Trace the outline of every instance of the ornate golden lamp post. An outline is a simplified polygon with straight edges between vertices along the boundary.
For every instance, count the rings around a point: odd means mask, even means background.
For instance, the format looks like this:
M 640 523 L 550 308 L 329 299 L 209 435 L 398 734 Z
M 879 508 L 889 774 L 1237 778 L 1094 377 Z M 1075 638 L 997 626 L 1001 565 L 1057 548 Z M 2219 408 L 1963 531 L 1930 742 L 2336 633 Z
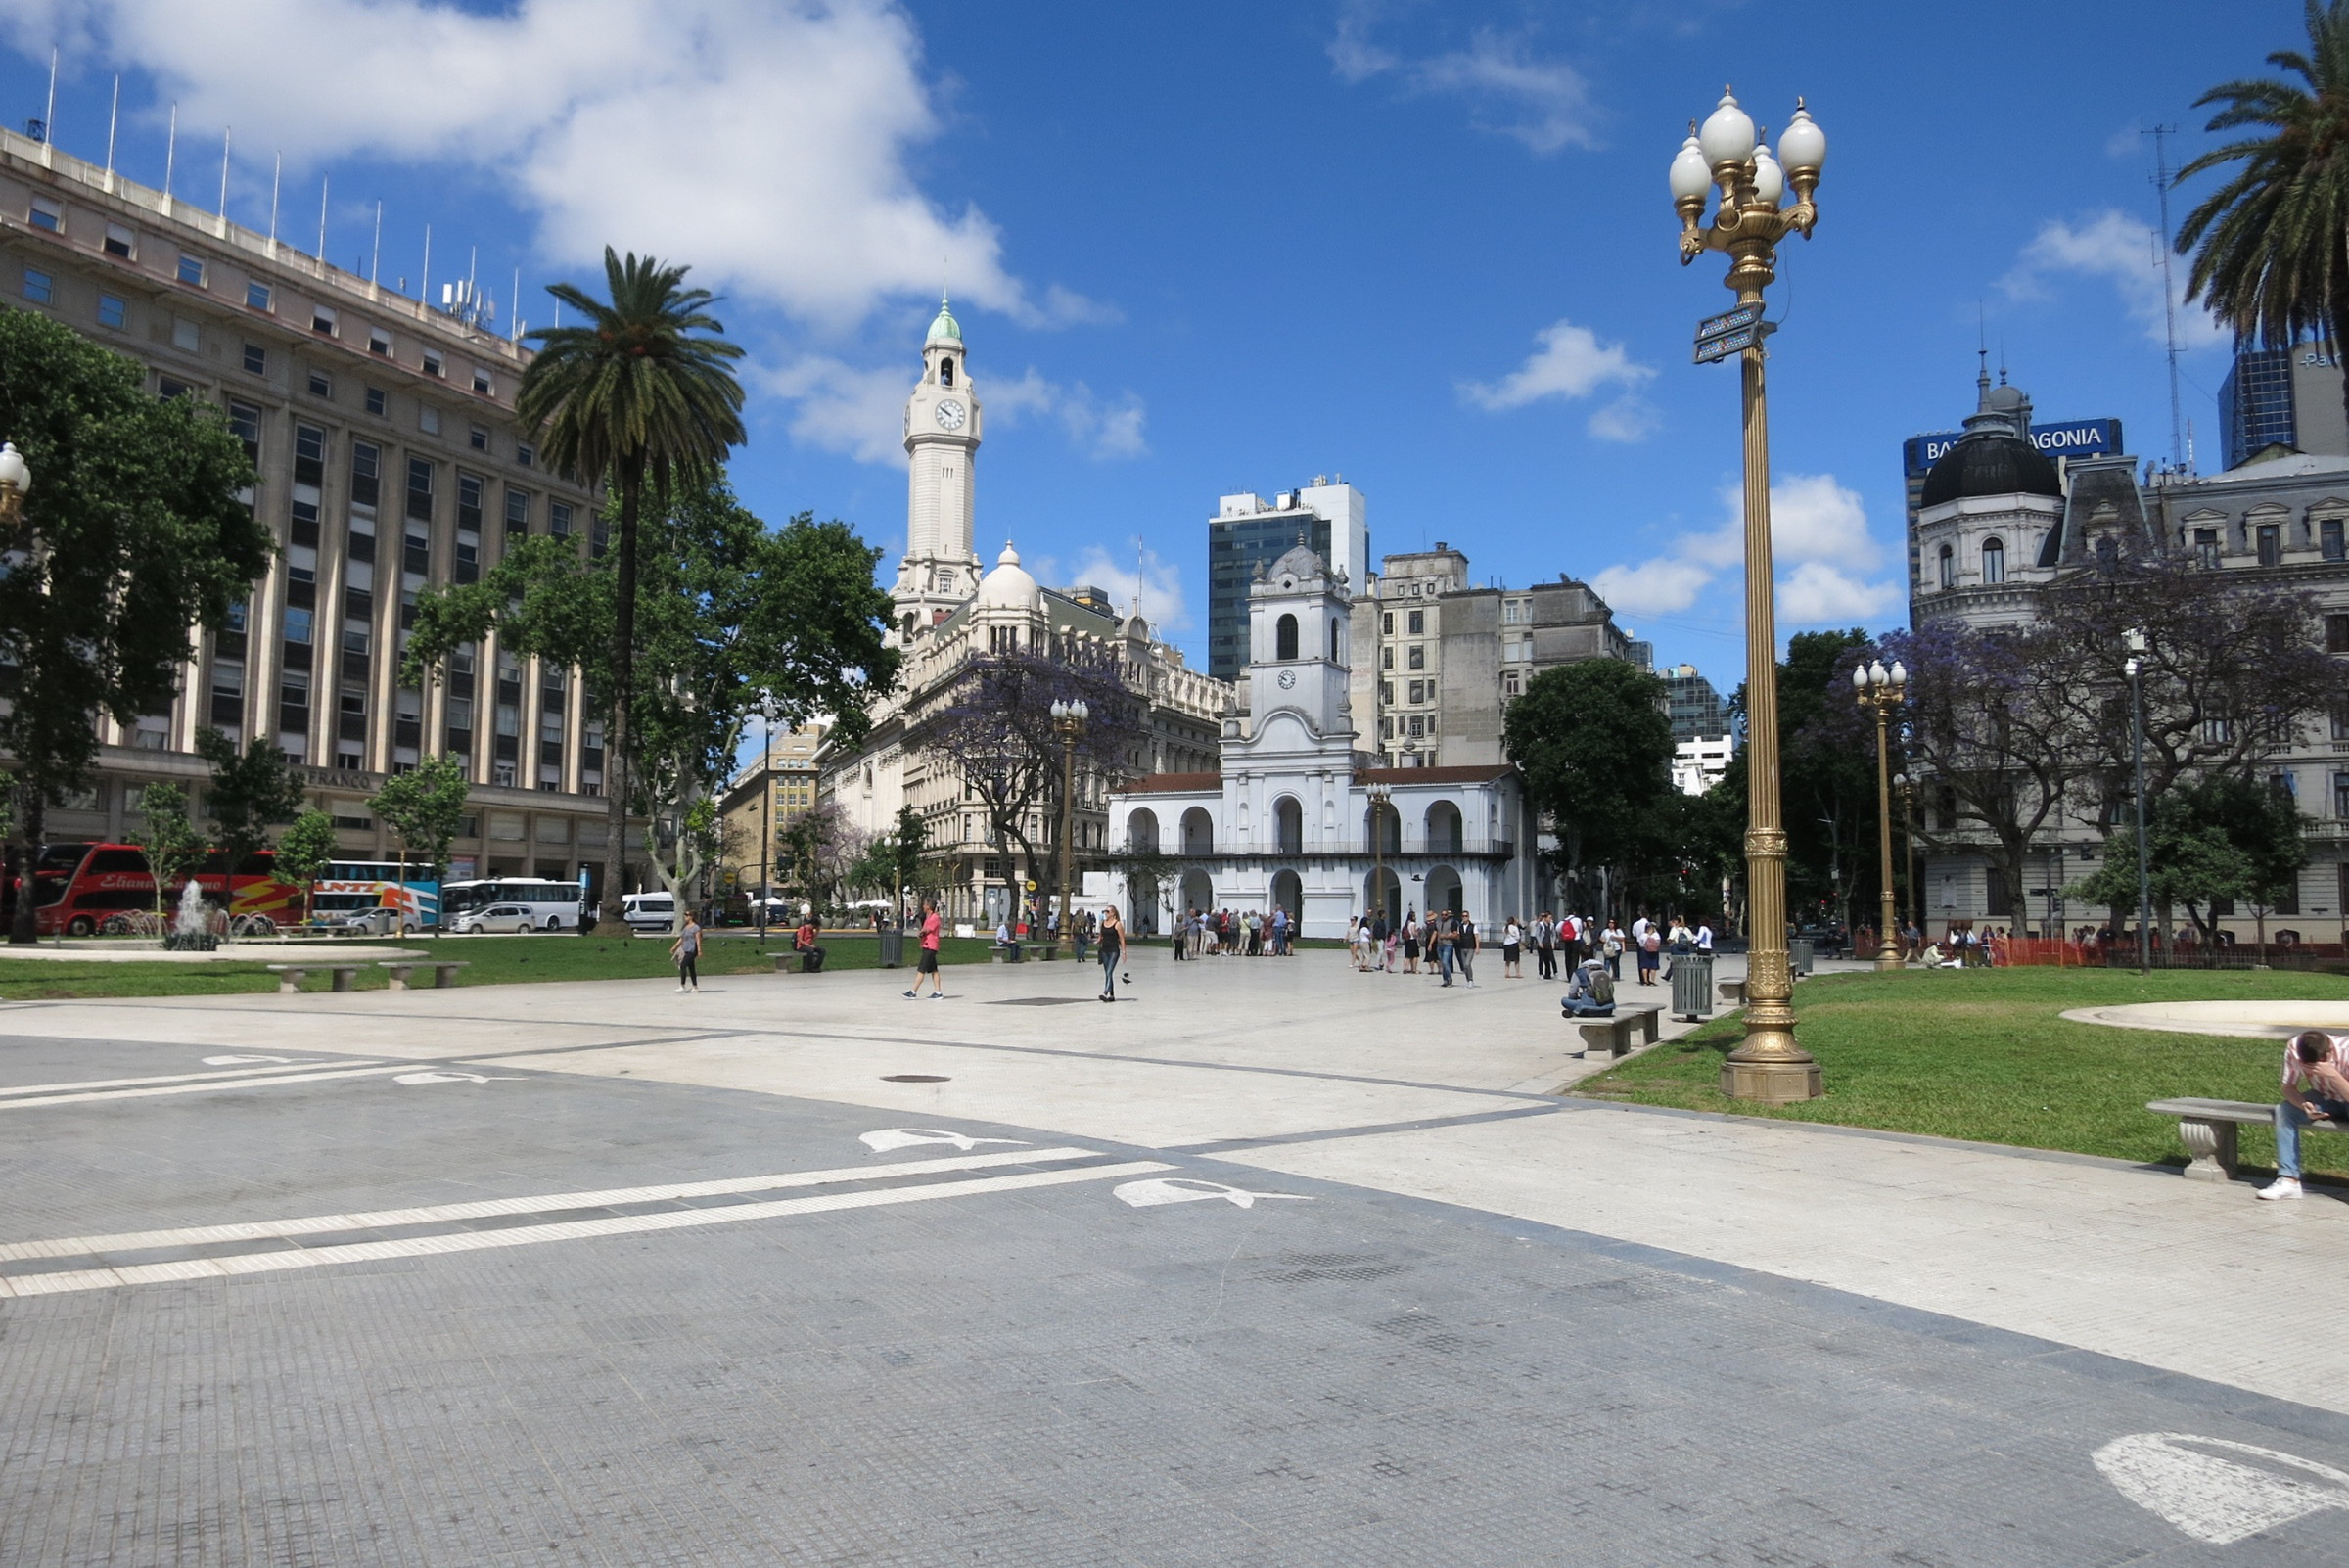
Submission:
M 1059 930 L 1054 934 L 1053 950 L 1063 936 L 1073 936 L 1073 916 L 1071 905 L 1072 828 L 1074 796 L 1074 752 L 1089 718 L 1089 707 L 1081 700 L 1054 701 L 1050 711 L 1054 730 L 1062 742 L 1064 753 L 1064 787 L 1060 828 L 1059 905 Z
M 1877 733 L 1881 885 L 1878 971 L 1904 969 L 1905 962 L 1897 937 L 1897 918 L 1890 815 L 1890 789 L 1888 756 L 1888 717 L 1904 701 L 1908 676 L 1904 666 L 1897 659 L 1888 671 L 1880 660 L 1855 669 L 1852 680 L 1860 707 L 1873 712 Z
M 1383 783 L 1371 783 L 1365 790 L 1370 808 L 1371 837 L 1374 859 L 1373 893 L 1366 915 L 1376 913 L 1383 907 L 1384 888 L 1383 859 L 1385 815 L 1392 794 L 1391 787 Z M 1390 909 L 1386 916 L 1391 923 L 1397 918 Z
M 1825 150 L 1825 138 L 1801 104 L 1778 143 L 1779 159 L 1758 140 L 1755 124 L 1727 92 L 1715 112 L 1688 139 L 1670 166 L 1670 188 L 1682 224 L 1680 247 L 1683 266 L 1708 251 L 1723 251 L 1731 259 L 1725 284 L 1737 296 L 1735 308 L 1699 325 L 1695 358 L 1703 364 L 1738 353 L 1742 370 L 1749 780 L 1749 826 L 1746 836 L 1749 899 L 1749 968 L 1744 1039 L 1723 1066 L 1722 1088 L 1728 1095 L 1778 1104 L 1819 1095 L 1821 1070 L 1795 1038 L 1785 921 L 1785 836 L 1781 817 L 1768 436 L 1766 415 L 1763 290 L 1773 280 L 1776 243 L 1793 231 L 1809 237 L 1817 217 L 1813 199 Z M 1718 189 L 1720 205 L 1710 225 L 1702 222 L 1709 197 Z M 1782 212 L 1780 203 L 1790 186 L 1796 203 Z
M 1917 781 L 1903 772 L 1894 776 L 1892 784 L 1900 799 L 1903 812 L 1903 866 L 1908 877 L 1911 894 L 1909 901 L 1915 911 L 1920 933 L 1923 923 L 1922 892 L 1917 876 L 1913 823 L 1913 798 Z

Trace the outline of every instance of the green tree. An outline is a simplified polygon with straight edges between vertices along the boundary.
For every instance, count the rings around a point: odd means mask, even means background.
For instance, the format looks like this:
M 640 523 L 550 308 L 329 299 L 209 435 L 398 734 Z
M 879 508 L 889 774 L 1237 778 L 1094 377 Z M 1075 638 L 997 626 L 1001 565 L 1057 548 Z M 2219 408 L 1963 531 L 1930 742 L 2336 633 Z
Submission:
M 2243 900 L 2259 909 L 2261 945 L 2265 945 L 2265 915 L 2290 889 L 2308 860 L 2302 817 L 2288 795 L 2238 775 L 2218 775 L 2164 797 L 2157 803 L 2147 826 L 2151 899 L 2163 926 L 2171 909 L 2183 905 L 2207 944 L 2216 940 L 2217 903 Z M 2108 835 L 2097 871 L 2067 891 L 2067 896 L 2134 911 L 2140 895 L 2134 827 Z
M 2211 149 L 2180 169 L 2179 179 L 2234 165 L 2232 177 L 2191 210 L 2176 235 L 2178 251 L 2194 255 L 2188 281 L 2188 299 L 2199 298 L 2241 338 L 2255 338 L 2268 348 L 2288 347 L 2306 335 L 2349 345 L 2349 0 L 2305 0 L 2306 54 L 2292 49 L 2271 53 L 2267 63 L 2299 79 L 2242 78 L 2216 85 L 2196 100 L 2196 107 L 2224 105 L 2205 127 L 2215 133 L 2257 126 L 2258 132 Z M 2349 370 L 2344 370 L 2344 403 L 2349 406 Z
M 310 919 L 314 888 L 339 853 L 338 834 L 329 813 L 311 808 L 300 813 L 282 834 L 276 847 L 275 873 L 279 880 L 300 887 L 303 894 L 303 919 Z
M 745 394 L 728 366 L 743 353 L 705 307 L 715 301 L 707 291 L 681 287 L 688 269 L 631 254 L 623 260 L 608 246 L 605 258 L 609 301 L 599 301 L 567 282 L 548 291 L 582 316 L 582 325 L 533 331 L 539 349 L 517 392 L 517 416 L 536 437 L 549 465 L 585 483 L 609 480 L 617 498 L 616 571 L 604 681 L 595 688 L 608 703 L 606 785 L 611 800 L 601 915 L 616 926 L 620 919 L 630 774 L 637 760 L 633 728 L 640 512 L 648 492 L 662 501 L 715 479 L 729 450 L 746 438 L 740 416 Z
M 0 744 L 18 794 L 12 858 L 24 870 L 44 836 L 46 807 L 64 791 L 84 785 L 97 753 L 101 717 L 126 723 L 168 708 L 193 648 L 193 627 L 223 628 L 270 561 L 270 542 L 238 493 L 253 482 L 251 458 L 214 406 L 194 398 L 156 399 L 145 391 L 141 367 L 38 313 L 0 310 L 0 429 L 21 448 L 35 477 L 23 508 L 24 536 L 0 541 Z M 31 900 L 19 899 L 9 941 L 26 945 L 36 940 Z
M 143 787 L 139 807 L 144 820 L 141 832 L 127 841 L 140 848 L 148 860 L 154 884 L 155 911 L 159 922 L 168 930 L 165 911 L 171 886 L 183 882 L 205 860 L 208 849 L 192 819 L 187 792 L 174 783 L 157 782 Z
M 1584 866 L 1625 867 L 1646 860 L 1663 836 L 1657 831 L 1659 813 L 1672 809 L 1674 740 L 1664 707 L 1665 686 L 1657 677 L 1621 661 L 1600 658 L 1553 668 L 1536 676 L 1503 715 L 1503 754 L 1524 772 L 1531 804 L 1553 820 L 1567 873 L 1578 876 Z
M 207 725 L 197 732 L 197 751 L 213 769 L 206 795 L 213 840 L 232 871 L 242 870 L 251 858 L 267 844 L 268 826 L 291 821 L 305 806 L 301 776 L 274 745 L 257 738 L 242 747 L 221 731 Z
M 401 845 L 403 882 L 411 856 L 427 874 L 425 880 L 439 881 L 448 863 L 450 848 L 463 818 L 471 787 L 463 767 L 451 758 L 428 758 L 407 772 L 392 775 L 368 803 L 377 816 L 388 824 Z

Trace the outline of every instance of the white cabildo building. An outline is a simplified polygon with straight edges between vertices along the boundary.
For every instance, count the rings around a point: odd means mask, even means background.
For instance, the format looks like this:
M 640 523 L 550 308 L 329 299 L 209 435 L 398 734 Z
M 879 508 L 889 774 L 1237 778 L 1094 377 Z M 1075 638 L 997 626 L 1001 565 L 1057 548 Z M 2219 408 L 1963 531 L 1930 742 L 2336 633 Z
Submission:
M 1350 919 L 1374 907 L 1424 916 L 1433 909 L 1463 908 L 1485 926 L 1534 914 L 1536 825 L 1516 770 L 1508 764 L 1385 769 L 1356 728 L 1349 698 L 1351 599 L 1347 581 L 1313 551 L 1300 545 L 1269 566 L 1250 584 L 1248 664 L 1240 687 L 1243 706 L 1223 720 L 1219 771 L 1143 776 L 1109 797 L 1109 842 L 1126 856 L 1106 877 L 1106 889 L 1136 931 L 1169 931 L 1187 909 L 1288 910 L 1307 937 L 1344 937 Z

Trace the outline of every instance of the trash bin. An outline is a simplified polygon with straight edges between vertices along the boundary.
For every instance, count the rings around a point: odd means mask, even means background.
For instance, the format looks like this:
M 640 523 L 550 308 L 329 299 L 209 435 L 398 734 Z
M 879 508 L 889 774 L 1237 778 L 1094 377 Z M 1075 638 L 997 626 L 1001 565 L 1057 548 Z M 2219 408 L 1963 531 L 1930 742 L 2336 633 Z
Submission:
M 1675 1017 L 1695 1021 L 1709 1017 L 1713 1009 L 1713 960 L 1710 954 L 1682 954 L 1672 957 L 1672 1012 Z
M 1796 976 L 1806 976 L 1813 973 L 1815 964 L 1815 939 L 1795 937 L 1789 939 L 1789 973 Z
M 890 969 L 903 967 L 904 932 L 901 928 L 884 927 L 879 932 L 879 960 L 881 968 Z

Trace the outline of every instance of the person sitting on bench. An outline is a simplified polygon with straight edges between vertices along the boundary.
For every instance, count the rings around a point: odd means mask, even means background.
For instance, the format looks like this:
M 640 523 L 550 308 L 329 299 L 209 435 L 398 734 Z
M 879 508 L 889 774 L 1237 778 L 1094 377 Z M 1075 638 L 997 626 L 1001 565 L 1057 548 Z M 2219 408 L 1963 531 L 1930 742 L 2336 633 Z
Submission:
M 2281 1084 L 2283 1099 L 2274 1110 L 2279 1177 L 2255 1194 L 2262 1200 L 2291 1199 L 2301 1195 L 2300 1131 L 2320 1118 L 2349 1128 L 2349 1075 L 2345 1075 L 2332 1038 L 2323 1031 L 2308 1030 L 2295 1035 L 2287 1044 L 2282 1067 Z
M 1570 1018 L 1603 1018 L 1612 1016 L 1615 1003 L 1613 985 L 1600 959 L 1592 958 L 1582 963 L 1573 972 L 1562 1004 L 1563 1013 Z
M 811 912 L 803 914 L 803 922 L 795 932 L 794 950 L 802 955 L 803 972 L 809 973 L 820 972 L 824 963 L 824 950 L 818 944 L 819 931 Z

